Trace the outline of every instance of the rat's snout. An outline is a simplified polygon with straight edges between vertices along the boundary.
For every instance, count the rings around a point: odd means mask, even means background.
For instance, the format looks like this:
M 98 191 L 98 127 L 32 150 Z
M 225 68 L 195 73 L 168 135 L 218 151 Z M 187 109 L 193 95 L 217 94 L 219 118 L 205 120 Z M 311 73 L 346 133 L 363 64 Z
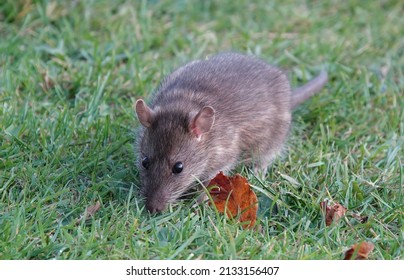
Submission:
M 146 207 L 148 211 L 152 214 L 157 212 L 158 213 L 162 212 L 166 209 L 167 203 L 162 201 L 158 199 L 153 199 L 147 198 L 146 201 Z

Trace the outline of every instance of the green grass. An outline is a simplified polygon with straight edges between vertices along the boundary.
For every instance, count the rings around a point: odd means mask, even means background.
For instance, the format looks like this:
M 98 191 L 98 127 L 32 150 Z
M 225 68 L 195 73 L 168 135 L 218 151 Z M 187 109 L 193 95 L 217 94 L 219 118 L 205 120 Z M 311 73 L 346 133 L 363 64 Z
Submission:
M 341 259 L 350 245 L 366 240 L 376 244 L 370 259 L 404 259 L 403 150 L 404 26 L 402 1 L 220 1 L 41 1 L 5 0 L 0 3 L 0 259 Z M 259 197 L 258 230 L 248 230 L 218 214 L 208 205 L 195 206 L 191 201 L 182 201 L 163 214 L 150 216 L 138 195 L 138 179 L 133 150 L 134 131 L 138 124 L 132 105 L 137 97 L 149 97 L 163 76 L 185 62 L 224 50 L 255 54 L 287 70 L 293 87 L 302 84 L 324 68 L 329 71 L 330 80 L 324 91 L 296 110 L 286 155 L 275 162 L 264 181 L 258 180 L 245 167 L 238 170 L 250 180 Z M 348 215 L 337 224 L 326 228 L 318 204 L 325 199 L 342 202 L 352 212 L 369 217 L 364 225 Z M 76 222 L 86 208 L 101 201 L 102 208 L 87 221 Z M 272 214 L 269 210 L 271 200 L 276 202 L 278 211 Z

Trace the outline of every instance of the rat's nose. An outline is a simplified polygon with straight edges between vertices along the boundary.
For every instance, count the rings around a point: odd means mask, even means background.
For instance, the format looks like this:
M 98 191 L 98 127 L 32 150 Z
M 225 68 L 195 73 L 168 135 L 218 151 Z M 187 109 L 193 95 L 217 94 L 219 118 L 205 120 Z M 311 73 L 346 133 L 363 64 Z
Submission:
M 147 201 L 146 203 L 146 207 L 148 211 L 152 214 L 156 213 L 157 212 L 159 213 L 165 210 L 166 204 L 159 201 Z

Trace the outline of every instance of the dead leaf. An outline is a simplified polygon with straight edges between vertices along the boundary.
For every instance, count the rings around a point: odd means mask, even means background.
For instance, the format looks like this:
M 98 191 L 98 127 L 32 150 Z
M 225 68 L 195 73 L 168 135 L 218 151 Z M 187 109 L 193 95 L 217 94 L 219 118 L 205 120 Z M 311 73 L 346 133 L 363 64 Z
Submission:
M 32 2 L 32 0 L 28 0 L 30 1 L 25 1 L 23 2 L 24 4 L 20 12 L 17 14 L 16 19 L 20 19 L 23 18 L 35 8 L 35 6 Z
M 365 241 L 358 244 L 356 244 L 351 247 L 345 254 L 344 260 L 351 260 L 353 256 L 355 256 L 355 260 L 363 260 L 367 259 L 369 254 L 374 248 L 374 244 L 369 242 L 365 242 Z
M 241 213 L 239 218 L 240 222 L 245 222 L 249 221 L 251 223 L 244 224 L 243 227 L 251 228 L 255 225 L 258 207 L 258 201 L 256 196 L 246 179 L 238 174 L 232 177 L 225 176 L 222 171 L 214 177 L 207 186 L 211 187 L 210 194 L 216 207 L 220 213 L 226 212 L 227 215 L 232 218 Z
M 97 201 L 95 205 L 92 205 L 88 207 L 81 217 L 77 220 L 76 224 L 78 224 L 84 219 L 86 220 L 93 216 L 96 212 L 100 209 L 101 205 L 99 201 Z
M 45 71 L 43 71 L 42 76 L 43 81 L 40 85 L 43 91 L 47 92 L 55 86 L 55 82 L 53 80 L 49 75 L 47 70 Z
M 53 1 L 49 3 L 48 3 L 46 7 L 46 17 L 52 20 L 56 20 L 67 15 L 68 14 L 68 10 L 64 7 L 57 2 L 59 1 Z
M 87 216 L 86 218 L 88 218 L 95 214 L 95 212 L 96 212 L 100 209 L 100 205 L 101 206 L 99 201 L 97 201 L 95 205 L 93 205 L 89 206 L 86 210 Z
M 386 77 L 388 73 L 390 68 L 389 65 L 383 65 L 380 69 L 380 72 L 382 75 L 384 79 Z
M 330 226 L 331 225 L 333 221 L 338 222 L 339 219 L 344 216 L 347 210 L 348 209 L 338 203 L 336 203 L 332 206 L 329 206 L 327 201 L 324 201 L 320 203 L 320 206 L 322 210 L 325 215 L 326 226 Z

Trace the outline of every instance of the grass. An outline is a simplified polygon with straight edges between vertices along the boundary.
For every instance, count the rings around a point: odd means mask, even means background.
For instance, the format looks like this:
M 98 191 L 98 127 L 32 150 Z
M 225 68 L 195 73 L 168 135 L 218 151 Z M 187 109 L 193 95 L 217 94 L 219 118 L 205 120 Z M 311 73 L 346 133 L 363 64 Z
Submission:
M 404 224 L 403 183 L 404 34 L 403 5 L 401 1 L 282 1 L 146 1 L 74 1 L 4 0 L 0 6 L 0 259 L 341 259 L 350 245 L 366 240 L 376 245 L 369 259 L 403 259 Z M 331 78 L 324 91 L 301 106 L 296 112 L 286 155 L 275 162 L 265 180 L 258 180 L 247 168 L 241 167 L 237 170 L 249 179 L 260 199 L 258 220 L 261 230 L 248 230 L 218 214 L 208 205 L 195 206 L 192 202 L 182 201 L 161 215 L 149 215 L 137 193 L 139 184 L 133 151 L 134 131 L 138 124 L 132 106 L 137 97 L 149 97 L 163 76 L 184 62 L 229 49 L 257 55 L 287 70 L 293 87 L 303 83 L 325 67 Z M 360 223 L 350 215 L 330 227 L 325 226 L 318 204 L 325 199 L 341 202 L 352 212 L 368 217 L 368 222 Z M 86 209 L 98 200 L 103 207 L 89 219 L 76 222 Z M 276 202 L 278 212 L 268 211 L 272 201 Z

